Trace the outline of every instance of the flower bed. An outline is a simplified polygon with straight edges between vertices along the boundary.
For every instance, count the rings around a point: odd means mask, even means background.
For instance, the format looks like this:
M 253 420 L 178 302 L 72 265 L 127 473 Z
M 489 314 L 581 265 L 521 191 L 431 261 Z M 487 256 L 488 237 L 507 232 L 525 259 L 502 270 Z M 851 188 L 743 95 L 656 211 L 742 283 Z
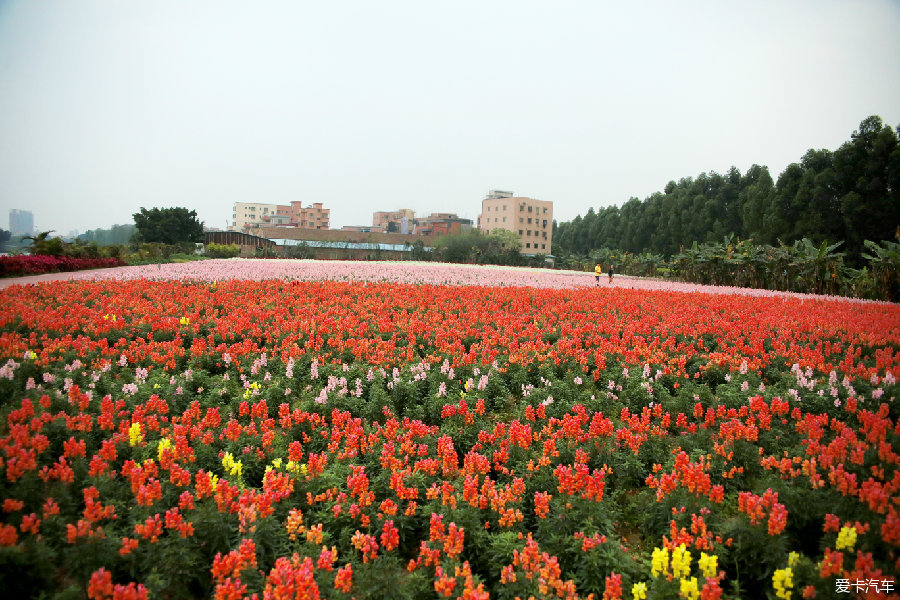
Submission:
M 408 598 L 745 597 L 831 597 L 842 580 L 886 587 L 897 571 L 900 536 L 899 484 L 900 306 L 885 304 L 610 288 L 551 289 L 345 281 L 199 281 L 79 281 L 14 287 L 0 293 L 0 418 L 0 585 L 13 596 L 87 588 L 90 597 L 197 597 Z
M 122 266 L 126 263 L 117 258 L 77 258 L 34 255 L 19 255 L 17 256 L 0 256 L 0 277 L 16 277 L 26 275 L 34 275 L 57 272 L 107 268 Z
M 577 289 L 599 287 L 607 288 L 611 287 L 632 289 L 767 297 L 832 298 L 850 302 L 866 302 L 857 299 L 746 288 L 707 285 L 616 275 L 610 284 L 605 274 L 597 285 L 592 272 L 542 269 L 541 268 L 474 265 L 449 263 L 378 261 L 342 261 L 279 259 L 221 259 L 182 264 L 143 265 L 107 273 L 72 274 L 71 279 L 111 279 L 122 280 L 141 279 L 165 281 L 174 280 L 223 281 L 227 280 L 258 281 L 265 280 L 391 282 L 418 284 L 487 286 L 492 287 L 524 287 L 562 289 Z

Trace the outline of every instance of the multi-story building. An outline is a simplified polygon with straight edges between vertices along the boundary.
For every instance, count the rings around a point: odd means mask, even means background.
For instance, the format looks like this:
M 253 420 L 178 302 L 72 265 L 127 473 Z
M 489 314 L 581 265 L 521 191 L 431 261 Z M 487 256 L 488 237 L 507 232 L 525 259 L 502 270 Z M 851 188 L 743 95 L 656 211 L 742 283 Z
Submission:
M 517 234 L 521 242 L 521 251 L 525 254 L 550 254 L 552 242 L 553 202 L 514 196 L 512 192 L 492 190 L 482 202 L 482 211 L 478 218 L 478 228 L 486 234 L 495 229 L 506 229 Z
M 432 213 L 429 217 L 415 219 L 413 232 L 415 235 L 430 236 L 436 236 L 453 235 L 468 232 L 472 227 L 472 223 L 471 219 L 460 218 L 455 213 Z
M 330 209 L 324 209 L 322 203 L 314 203 L 308 207 L 303 207 L 301 202 L 293 201 L 288 205 L 280 205 L 264 203 L 247 203 L 235 202 L 233 210 L 232 226 L 228 229 L 235 231 L 245 231 L 263 226 L 284 226 L 314 229 L 329 229 Z
M 409 232 L 409 226 L 413 223 L 415 218 L 414 211 L 410 209 L 399 209 L 396 211 L 380 211 L 373 213 L 373 226 L 382 228 L 386 231 L 396 232 L 405 234 Z
M 33 213 L 30 211 L 15 209 L 11 209 L 9 213 L 9 224 L 11 235 L 30 235 L 34 234 L 34 222 Z
M 276 205 L 264 203 L 253 203 L 235 202 L 233 210 L 232 219 L 233 223 L 231 229 L 235 231 L 244 231 L 248 229 L 256 228 L 262 225 L 271 225 L 273 218 L 278 216 Z
M 313 203 L 311 206 L 303 207 L 301 202 L 297 201 L 292 201 L 289 206 L 278 206 L 279 210 L 285 211 L 289 216 L 289 226 L 312 229 L 329 229 L 330 225 L 330 209 L 324 209 L 322 203 Z

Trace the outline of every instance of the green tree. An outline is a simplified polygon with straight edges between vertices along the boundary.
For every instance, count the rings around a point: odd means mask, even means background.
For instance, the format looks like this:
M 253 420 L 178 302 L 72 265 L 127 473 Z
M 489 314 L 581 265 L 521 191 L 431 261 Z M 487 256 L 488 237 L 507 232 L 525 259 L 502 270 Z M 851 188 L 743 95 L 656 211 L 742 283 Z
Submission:
M 61 238 L 57 237 L 53 238 L 49 237 L 53 230 L 41 232 L 34 236 L 24 236 L 22 240 L 30 240 L 29 252 L 34 255 L 61 256 L 64 254 L 64 244 Z
M 884 125 L 879 117 L 871 116 L 860 123 L 859 130 L 853 133 L 850 140 L 841 146 L 834 154 L 834 173 L 836 192 L 839 197 L 836 202 L 844 222 L 844 237 L 849 253 L 856 254 L 863 250 L 864 240 L 880 241 L 892 239 L 895 228 L 900 221 L 900 189 L 896 186 L 900 179 L 900 141 L 897 133 L 889 126 Z
M 410 259 L 416 261 L 428 261 L 432 259 L 432 255 L 430 250 L 426 248 L 422 240 L 417 240 L 411 244 L 407 241 L 404 246 L 410 247 Z
M 78 239 L 88 242 L 93 242 L 100 246 L 122 245 L 127 244 L 131 241 L 136 229 L 134 224 L 125 224 L 121 225 L 114 225 L 108 229 L 104 229 L 100 228 L 88 231 L 78 236 Z
M 203 224 L 198 219 L 195 211 L 180 207 L 168 208 L 153 208 L 149 210 L 141 207 L 140 212 L 133 214 L 136 230 L 135 238 L 140 242 L 151 243 L 160 243 L 172 245 L 188 243 L 203 242 Z
M 771 244 L 775 242 L 773 235 L 777 233 L 772 231 L 770 226 L 777 208 L 775 201 L 775 189 L 773 180 L 766 166 L 752 165 L 745 177 L 746 182 L 741 194 L 742 218 L 742 234 L 752 239 L 758 244 Z
M 488 236 L 489 240 L 497 245 L 502 251 L 511 250 L 520 251 L 521 247 L 521 241 L 518 235 L 512 231 L 500 228 L 492 230 Z

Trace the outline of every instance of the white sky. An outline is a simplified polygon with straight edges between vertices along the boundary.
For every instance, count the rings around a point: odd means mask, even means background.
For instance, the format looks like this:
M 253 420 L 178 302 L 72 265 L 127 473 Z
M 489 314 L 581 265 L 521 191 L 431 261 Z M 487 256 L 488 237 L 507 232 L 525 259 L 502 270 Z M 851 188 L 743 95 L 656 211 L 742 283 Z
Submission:
M 331 210 L 332 226 L 371 224 L 372 211 L 412 207 L 418 216 L 445 210 L 475 219 L 486 191 L 495 188 L 554 202 L 557 221 L 661 190 L 669 180 L 758 163 L 769 166 L 773 178 L 810 148 L 838 148 L 868 115 L 876 114 L 896 128 L 900 119 L 900 1 L 768 0 L 754 2 L 458 1 L 361 2 L 0 0 L 0 225 L 12 207 L 34 211 L 35 227 L 66 232 L 129 223 L 139 207 L 188 206 L 209 226 L 224 227 L 235 201 L 324 203 Z

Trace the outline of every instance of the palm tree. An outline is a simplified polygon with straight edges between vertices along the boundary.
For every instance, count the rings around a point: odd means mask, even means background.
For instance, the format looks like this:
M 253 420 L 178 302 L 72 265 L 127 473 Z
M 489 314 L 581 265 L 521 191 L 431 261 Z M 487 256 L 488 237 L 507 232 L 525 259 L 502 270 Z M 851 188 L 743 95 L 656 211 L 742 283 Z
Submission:
M 30 240 L 29 252 L 34 255 L 42 255 L 61 256 L 64 252 L 63 243 L 61 238 L 49 238 L 49 235 L 55 230 L 50 230 L 41 232 L 35 236 L 23 236 L 23 240 Z

